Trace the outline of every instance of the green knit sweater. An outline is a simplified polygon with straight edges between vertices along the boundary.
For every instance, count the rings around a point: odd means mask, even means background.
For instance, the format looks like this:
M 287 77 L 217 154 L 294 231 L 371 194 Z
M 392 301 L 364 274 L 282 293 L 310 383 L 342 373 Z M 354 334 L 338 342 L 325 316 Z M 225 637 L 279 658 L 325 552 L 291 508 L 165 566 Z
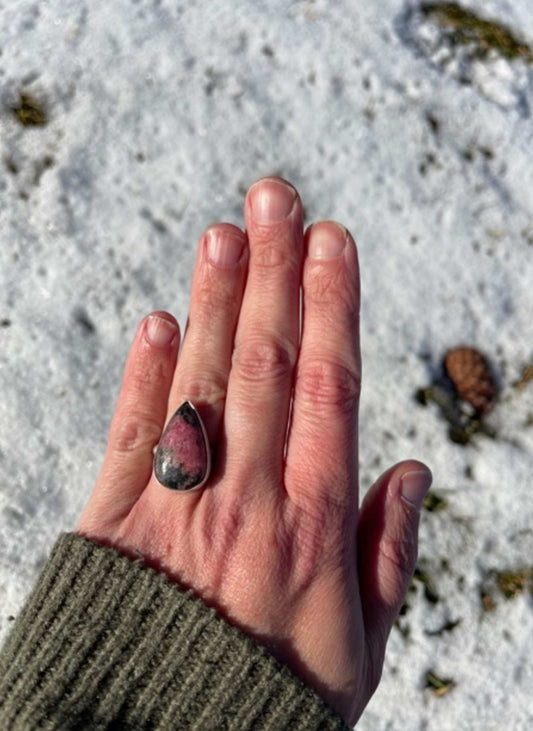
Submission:
M 345 729 L 350 728 L 323 700 L 262 647 L 220 617 L 216 611 L 157 572 L 114 551 L 70 532 L 60 535 L 51 555 L 0 654 L 0 728 L 4 731 L 30 731 L 34 729 L 112 729 L 116 730 L 225 729 Z

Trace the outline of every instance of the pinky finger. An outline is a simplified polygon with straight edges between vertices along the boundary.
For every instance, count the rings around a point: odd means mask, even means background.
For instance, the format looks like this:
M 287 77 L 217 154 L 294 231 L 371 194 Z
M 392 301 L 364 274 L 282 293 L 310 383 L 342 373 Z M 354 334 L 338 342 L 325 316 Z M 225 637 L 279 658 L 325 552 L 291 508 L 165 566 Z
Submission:
M 160 437 L 166 415 L 169 393 L 175 368 L 180 337 L 179 328 L 175 319 L 167 313 L 157 311 L 145 318 L 140 324 L 129 352 L 120 393 L 110 429 L 108 444 L 102 468 L 93 492 L 78 522 L 77 531 L 87 535 L 101 531 L 102 527 L 119 521 L 127 515 L 147 485 L 152 472 L 153 450 Z

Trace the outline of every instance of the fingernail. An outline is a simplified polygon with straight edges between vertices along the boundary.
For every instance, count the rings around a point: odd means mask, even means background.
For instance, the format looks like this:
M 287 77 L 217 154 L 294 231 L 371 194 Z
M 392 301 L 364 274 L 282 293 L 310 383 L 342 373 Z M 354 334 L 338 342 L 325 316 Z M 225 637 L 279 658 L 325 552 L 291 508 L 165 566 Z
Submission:
M 161 348 L 167 347 L 178 332 L 178 328 L 174 323 L 170 321 L 155 315 L 150 315 L 147 320 L 146 327 L 146 335 L 147 339 L 153 346 Z
M 253 218 L 257 223 L 264 224 L 271 224 L 280 222 L 287 218 L 293 208 L 296 197 L 296 193 L 294 189 L 281 181 L 275 180 L 268 180 L 266 181 L 261 181 L 253 186 L 250 193 L 250 198 Z
M 403 498 L 411 503 L 419 510 L 430 487 L 432 482 L 432 473 L 428 470 L 418 470 L 405 473 L 401 478 L 400 484 L 401 486 L 401 494 Z
M 242 239 L 227 232 L 215 231 L 210 231 L 206 233 L 207 243 L 207 254 L 210 261 L 217 266 L 228 267 L 234 266 L 240 258 L 244 247 L 244 243 Z
M 325 222 L 318 225 L 312 226 L 309 235 L 308 256 L 313 259 L 325 260 L 334 258 L 340 256 L 344 250 L 347 239 L 347 232 L 345 228 L 340 225 L 333 222 Z

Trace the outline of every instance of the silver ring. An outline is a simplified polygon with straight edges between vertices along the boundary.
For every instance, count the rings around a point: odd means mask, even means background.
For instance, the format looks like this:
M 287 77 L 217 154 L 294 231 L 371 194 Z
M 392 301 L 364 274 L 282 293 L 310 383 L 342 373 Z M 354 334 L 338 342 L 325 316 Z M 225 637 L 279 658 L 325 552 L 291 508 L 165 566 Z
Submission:
M 211 452 L 205 427 L 199 414 L 192 402 L 186 399 L 179 407 L 169 421 L 162 435 L 154 454 L 154 474 L 160 484 L 170 489 L 189 492 L 200 488 L 205 484 L 209 477 L 211 469 Z

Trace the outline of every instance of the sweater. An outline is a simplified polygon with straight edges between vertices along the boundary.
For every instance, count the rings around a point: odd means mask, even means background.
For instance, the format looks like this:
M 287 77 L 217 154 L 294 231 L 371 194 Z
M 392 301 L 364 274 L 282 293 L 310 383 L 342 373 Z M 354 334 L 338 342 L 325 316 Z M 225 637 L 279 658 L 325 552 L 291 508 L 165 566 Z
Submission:
M 30 731 L 34 729 L 146 730 L 203 729 L 230 730 L 260 729 L 345 730 L 350 728 L 320 697 L 267 651 L 194 595 L 151 568 L 74 533 L 62 533 L 0 653 L 0 728 L 4 731 Z

